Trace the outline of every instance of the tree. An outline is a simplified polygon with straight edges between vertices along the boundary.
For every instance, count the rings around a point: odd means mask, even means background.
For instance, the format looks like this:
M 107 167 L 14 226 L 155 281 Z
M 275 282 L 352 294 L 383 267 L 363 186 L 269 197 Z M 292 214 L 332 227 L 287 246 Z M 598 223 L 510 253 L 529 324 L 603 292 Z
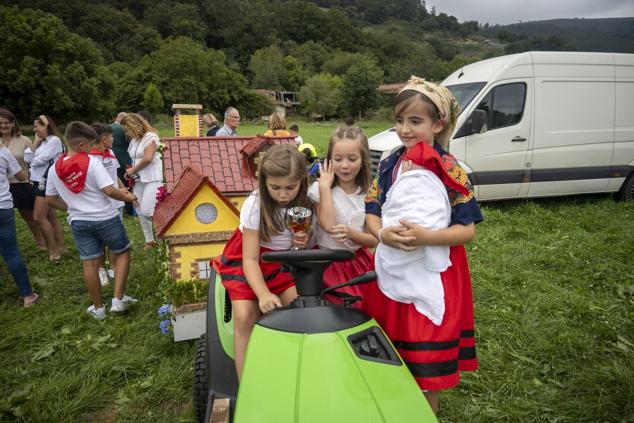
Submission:
M 380 101 L 380 97 L 377 89 L 382 82 L 383 76 L 383 72 L 378 66 L 375 61 L 368 58 L 353 64 L 343 77 L 342 93 L 344 106 L 351 115 L 358 115 L 360 119 L 365 113 L 378 105 Z
M 342 85 L 342 81 L 340 77 L 331 75 L 326 73 L 322 73 L 308 78 L 305 85 L 300 90 L 299 96 L 302 108 L 306 114 L 310 115 L 314 113 L 321 115 L 324 120 L 328 116 L 334 115 L 338 111 L 340 103 L 340 90 Z
M 144 12 L 144 22 L 156 29 L 163 37 L 176 36 L 187 36 L 197 41 L 203 42 L 207 36 L 208 30 L 207 25 L 201 20 L 200 11 L 196 5 L 163 1 L 147 8 Z
M 61 120 L 72 119 L 92 120 L 108 116 L 114 110 L 113 95 L 113 80 L 107 71 L 100 51 L 92 41 L 69 31 L 60 19 L 50 14 L 30 9 L 11 8 L 0 6 L 0 37 L 3 41 L 0 45 L 0 55 L 3 59 L 0 81 L 0 100 L 22 120 L 31 120 L 33 116 L 43 113 L 50 114 Z
M 153 83 L 149 83 L 146 88 L 144 95 L 143 105 L 145 109 L 146 109 L 152 113 L 160 113 L 163 109 L 164 105 L 164 101 L 162 96 L 157 86 Z
M 287 70 L 285 66 L 283 53 L 279 47 L 275 45 L 258 50 L 252 55 L 248 68 L 253 73 L 252 86 L 255 88 L 278 89 L 282 89 L 288 79 Z

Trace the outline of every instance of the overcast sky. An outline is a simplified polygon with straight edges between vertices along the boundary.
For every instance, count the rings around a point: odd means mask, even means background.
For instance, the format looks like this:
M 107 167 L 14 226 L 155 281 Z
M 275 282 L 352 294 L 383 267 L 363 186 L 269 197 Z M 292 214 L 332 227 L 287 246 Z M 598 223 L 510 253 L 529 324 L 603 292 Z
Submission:
M 481 23 L 500 24 L 506 24 L 529 21 L 544 20 L 562 18 L 597 18 L 620 17 L 634 17 L 634 0 L 426 0 L 427 11 L 431 9 L 434 5 L 437 13 L 443 12 L 454 16 L 461 22 L 469 20 L 475 20 Z

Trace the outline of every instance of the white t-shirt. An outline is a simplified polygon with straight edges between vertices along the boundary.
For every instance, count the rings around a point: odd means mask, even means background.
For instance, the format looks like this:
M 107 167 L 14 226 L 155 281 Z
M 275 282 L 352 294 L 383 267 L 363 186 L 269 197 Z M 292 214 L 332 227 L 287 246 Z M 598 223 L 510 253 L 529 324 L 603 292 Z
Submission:
M 162 145 L 157 134 L 153 132 L 146 132 L 141 140 L 132 138 L 128 147 L 128 152 L 132 160 L 134 165 L 138 164 L 144 157 L 144 151 L 151 143 L 155 143 L 159 147 Z M 146 167 L 137 172 L 140 178 L 138 182 L 146 182 L 163 181 L 163 172 L 161 156 L 157 149 L 152 160 Z
M 113 157 L 104 158 L 100 156 L 93 156 L 101 160 L 102 163 L 107 172 L 114 182 L 114 186 L 118 188 L 118 179 L 117 170 L 120 166 L 118 161 L 115 156 L 114 152 L 110 149 L 108 149 L 109 152 Z M 114 208 L 118 209 L 125 206 L 125 204 L 123 201 L 117 200 L 110 198 Z
M 32 151 L 30 146 L 24 152 L 24 160 L 30 164 L 30 180 L 36 182 L 41 181 L 46 170 L 50 165 L 56 161 L 59 156 L 63 154 L 64 150 L 62 141 L 58 136 L 51 135 L 41 142 L 36 150 Z
M 84 187 L 80 193 L 74 193 L 68 189 L 60 179 L 54 166 L 50 169 L 47 181 L 46 195 L 59 195 L 65 202 L 68 206 L 68 220 L 69 224 L 74 220 L 97 221 L 107 220 L 117 216 L 119 212 L 113 205 L 110 198 L 100 190 L 106 187 L 116 185 L 102 164 L 100 159 L 93 156 L 89 156 L 90 160 Z
M 365 223 L 365 196 L 359 188 L 354 194 L 348 194 L 338 186 L 334 186 L 331 190 L 336 217 L 336 224 L 342 224 L 359 231 L 363 231 Z M 350 240 L 343 243 L 338 243 L 319 225 L 317 225 L 316 232 L 316 240 L 317 244 L 320 248 L 337 249 L 345 249 L 355 251 L 361 246 Z M 315 204 L 319 204 L 320 200 L 318 181 L 312 183 L 307 192 L 308 196 Z
M 260 224 L 260 200 L 257 190 L 250 194 L 243 204 L 240 213 L 240 230 L 246 229 L 259 230 Z M 281 234 L 271 236 L 270 240 L 265 242 L 261 241 L 260 246 L 274 250 L 289 250 L 292 246 L 293 234 L 291 230 L 285 226 L 284 230 Z M 278 208 L 278 211 L 285 220 L 287 209 L 285 208 Z
M 16 175 L 22 169 L 17 161 L 8 148 L 2 145 L 0 148 L 0 209 L 9 209 L 13 208 L 13 201 L 12 196 L 9 190 L 10 186 L 8 177 Z

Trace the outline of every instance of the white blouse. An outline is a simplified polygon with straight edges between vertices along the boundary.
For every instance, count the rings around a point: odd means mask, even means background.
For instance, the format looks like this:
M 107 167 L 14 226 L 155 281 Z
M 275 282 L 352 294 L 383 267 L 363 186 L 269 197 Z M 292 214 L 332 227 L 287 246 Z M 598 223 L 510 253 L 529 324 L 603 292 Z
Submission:
M 158 148 L 162 145 L 157 134 L 153 132 L 146 132 L 140 140 L 135 138 L 131 139 L 130 143 L 127 150 L 135 166 L 144 158 L 144 151 L 151 143 L 155 143 Z M 161 156 L 160 152 L 157 149 L 151 162 L 145 167 L 137 172 L 140 178 L 138 182 L 144 182 L 163 181 L 163 170 Z

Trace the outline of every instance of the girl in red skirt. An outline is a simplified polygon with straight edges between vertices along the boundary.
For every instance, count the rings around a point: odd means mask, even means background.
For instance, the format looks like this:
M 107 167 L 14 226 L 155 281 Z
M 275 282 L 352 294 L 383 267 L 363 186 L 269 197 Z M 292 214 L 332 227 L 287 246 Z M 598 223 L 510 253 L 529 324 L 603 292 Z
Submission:
M 316 205 L 319 226 L 316 231 L 316 241 L 319 248 L 334 249 L 347 249 L 355 252 L 355 259 L 343 262 L 333 262 L 325 271 L 323 277 L 325 288 L 342 283 L 373 269 L 372 256 L 367 247 L 376 247 L 378 240 L 365 229 L 365 197 L 371 181 L 371 164 L 367 138 L 360 128 L 350 126 L 338 128 L 331 138 L 328 149 L 327 158 L 320 168 L 320 179 L 309 187 L 308 196 Z M 354 296 L 364 297 L 364 285 L 347 287 L 338 291 Z M 336 303 L 343 302 L 339 297 L 329 296 L 329 300 Z
M 301 206 L 311 208 L 311 204 L 307 197 L 308 178 L 305 158 L 295 147 L 287 145 L 276 145 L 269 149 L 260 162 L 258 188 L 245 201 L 241 209 L 239 226 L 226 244 L 223 254 L 212 262 L 230 296 L 233 310 L 235 361 L 238 377 L 241 376 L 245 352 L 253 327 L 260 316 L 276 308 L 288 305 L 297 295 L 296 289 L 292 275 L 280 267 L 280 263 L 264 263 L 260 257 L 263 252 L 278 250 L 288 250 L 293 246 L 304 248 L 308 241 L 308 235 L 304 232 L 292 233 L 286 223 L 286 212 L 289 207 Z
M 438 326 L 410 304 L 395 301 L 387 297 L 375 283 L 367 287 L 364 309 L 378 321 L 392 341 L 423 391 L 433 410 L 438 411 L 439 390 L 452 388 L 460 382 L 460 371 L 474 371 L 477 367 L 475 348 L 472 291 L 467 259 L 463 244 L 472 240 L 475 234 L 475 224 L 481 221 L 482 217 L 467 175 L 452 155 L 447 152 L 458 111 L 458 105 L 452 94 L 445 88 L 427 82 L 420 78 L 412 77 L 395 99 L 396 130 L 404 146 L 380 163 L 378 179 L 370 190 L 366 205 L 368 229 L 387 246 L 410 252 L 422 246 L 449 246 L 450 267 L 440 274 L 444 296 L 444 313 Z M 432 230 L 402 219 L 397 226 L 381 227 L 381 207 L 386 200 L 387 193 L 402 170 L 403 159 L 406 152 L 420 142 L 432 145 L 440 157 L 447 173 L 467 190 L 455 190 L 445 183 L 451 208 L 449 228 Z

